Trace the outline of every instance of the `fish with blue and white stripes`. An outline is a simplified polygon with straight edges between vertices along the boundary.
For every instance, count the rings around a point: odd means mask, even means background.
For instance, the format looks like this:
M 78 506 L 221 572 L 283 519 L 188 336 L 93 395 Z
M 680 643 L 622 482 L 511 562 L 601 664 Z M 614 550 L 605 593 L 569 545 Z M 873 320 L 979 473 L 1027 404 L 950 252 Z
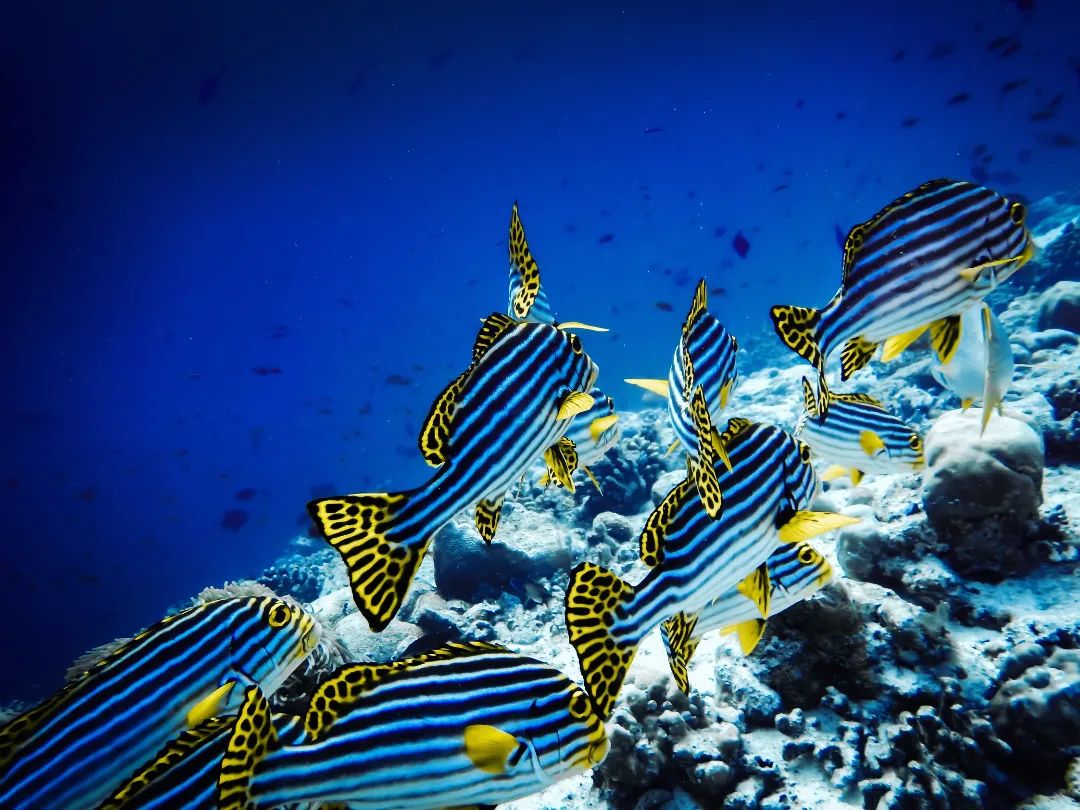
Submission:
M 987 188 L 964 181 L 937 179 L 923 184 L 886 206 L 869 220 L 852 228 L 844 243 L 842 285 L 832 300 L 821 310 L 789 305 L 771 307 L 771 315 L 776 331 L 785 344 L 824 373 L 827 358 L 839 350 L 842 381 L 867 364 L 881 346 L 883 361 L 893 359 L 927 330 L 939 362 L 949 363 L 963 334 L 960 314 L 1010 277 L 1035 255 L 1035 245 L 1025 223 L 1025 205 L 1011 201 Z
M 964 411 L 977 401 L 982 401 L 982 430 L 984 430 L 994 410 L 1001 412 L 1001 404 L 1011 384 L 1015 369 L 1012 346 L 1005 328 L 986 303 L 967 308 L 961 316 L 961 338 L 955 354 L 948 363 L 934 363 L 930 372 L 940 384 L 949 389 L 959 397 Z
M 242 703 L 245 688 L 255 684 L 269 693 L 277 689 L 319 642 L 319 625 L 303 609 L 289 602 L 271 597 L 235 597 L 201 604 L 164 619 L 115 650 L 39 706 L 19 716 L 0 729 L 0 807 L 33 809 L 91 807 L 106 799 L 124 777 L 153 756 L 170 739 L 220 713 L 234 711 Z
M 604 457 L 608 451 L 616 445 L 620 437 L 620 429 L 612 398 L 594 386 L 589 393 L 595 402 L 589 409 L 575 417 L 565 435 L 566 439 L 573 443 L 573 449 L 577 457 L 577 468 L 586 474 L 598 491 L 602 488 L 589 467 Z M 564 485 L 555 471 L 549 465 L 549 470 L 542 477 L 540 483 L 546 486 L 553 482 L 560 486 Z
M 577 459 L 564 435 L 574 417 L 589 410 L 595 404 L 589 393 L 599 372 L 574 333 L 550 324 L 517 321 L 495 312 L 485 320 L 474 346 L 471 364 L 436 398 L 419 437 L 420 452 L 437 471 L 426 484 L 408 491 L 342 495 L 310 501 L 307 510 L 324 535 L 345 561 L 356 605 L 374 631 L 382 631 L 397 612 L 435 533 L 461 510 L 475 505 L 475 525 L 486 542 L 495 536 L 505 493 L 541 454 L 565 477 L 560 481 L 567 486 Z
M 703 390 L 711 419 L 717 425 L 738 382 L 737 354 L 739 346 L 736 339 L 707 308 L 707 289 L 705 279 L 701 279 L 698 284 L 676 348 L 667 379 L 627 378 L 626 382 L 643 388 L 666 398 L 670 417 L 678 440 L 690 455 L 697 455 L 697 439 L 696 430 L 690 411 L 690 401 L 694 388 L 700 386 Z
M 556 781 L 602 763 L 609 747 L 605 726 L 585 693 L 562 673 L 545 663 L 489 643 L 452 643 L 421 656 L 387 664 L 351 664 L 341 669 L 314 692 L 305 718 L 303 739 L 289 743 L 275 738 L 275 725 L 262 692 L 252 689 L 235 722 L 222 759 L 218 784 L 218 806 L 224 810 L 276 807 L 297 802 L 340 802 L 355 810 L 421 810 L 494 805 L 539 792 Z
M 770 589 L 764 562 L 781 543 L 796 542 L 855 521 L 844 516 L 807 510 L 818 486 L 808 447 L 777 427 L 732 418 L 723 435 L 715 435 L 712 441 L 726 446 L 731 469 L 714 457 L 710 462 L 720 491 L 722 507 L 715 518 L 709 509 L 716 493 L 702 493 L 693 474 L 673 489 L 647 519 L 640 538 L 640 558 L 652 569 L 642 582 L 633 586 L 598 565 L 583 562 L 573 570 L 565 599 L 565 617 L 570 640 L 578 656 L 585 685 L 601 716 L 608 717 L 639 643 L 654 628 L 679 611 L 694 617 L 716 596 L 743 583 L 745 591 L 767 617 Z M 692 407 L 697 425 L 708 419 L 700 387 L 695 391 Z M 716 433 L 709 424 L 706 431 L 698 429 L 699 437 Z
M 749 655 L 763 636 L 766 623 L 756 602 L 748 597 L 746 584 L 740 584 L 707 604 L 695 618 L 681 612 L 661 623 L 661 635 L 676 684 L 683 692 L 689 694 L 688 666 L 701 638 L 712 631 L 736 634 L 744 655 Z M 768 613 L 773 616 L 810 597 L 830 581 L 833 575 L 832 567 L 822 554 L 807 542 L 782 545 L 765 562 L 770 590 Z
M 859 393 L 832 393 L 823 378 L 819 382 L 820 399 L 816 397 L 809 381 L 804 377 L 802 381 L 804 397 L 804 410 L 797 424 L 794 435 L 808 444 L 815 455 L 832 464 L 822 475 L 823 480 L 831 480 L 848 472 L 853 484 L 858 485 L 865 473 L 891 474 L 921 470 L 926 464 L 922 439 L 912 427 L 886 409 L 882 403 L 870 395 Z

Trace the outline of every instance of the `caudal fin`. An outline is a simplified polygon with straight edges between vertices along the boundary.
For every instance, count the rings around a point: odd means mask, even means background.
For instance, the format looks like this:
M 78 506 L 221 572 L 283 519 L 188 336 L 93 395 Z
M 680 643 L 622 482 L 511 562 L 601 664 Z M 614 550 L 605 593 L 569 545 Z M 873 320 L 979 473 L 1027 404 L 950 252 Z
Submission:
M 277 745 L 277 734 L 272 721 L 269 703 L 258 687 L 253 685 L 248 688 L 229 737 L 218 775 L 218 809 L 223 810 L 247 810 L 255 806 L 251 793 L 251 781 L 256 767 L 271 749 Z
M 661 626 L 661 635 L 668 657 L 669 665 L 677 686 L 685 694 L 689 695 L 690 690 L 688 674 L 688 666 L 697 648 L 700 639 L 694 635 L 699 615 L 681 612 L 663 622 Z
M 824 358 L 819 346 L 816 331 L 820 318 L 819 310 L 811 308 L 787 305 L 778 305 L 770 308 L 770 315 L 776 332 L 785 345 L 812 364 L 819 372 L 824 373 Z
M 382 631 L 397 613 L 434 534 L 421 530 L 415 533 L 416 543 L 409 544 L 393 538 L 393 531 L 411 497 L 410 493 L 368 493 L 320 499 L 309 502 L 307 510 L 328 541 L 341 555 L 347 568 L 355 604 L 374 632 Z
M 631 599 L 635 589 L 613 573 L 595 564 L 586 562 L 578 565 L 572 572 L 565 599 L 565 619 L 570 641 L 578 657 L 585 687 L 598 714 L 606 720 L 612 712 L 617 696 L 636 651 L 636 645 L 618 641 L 611 630 L 619 607 Z

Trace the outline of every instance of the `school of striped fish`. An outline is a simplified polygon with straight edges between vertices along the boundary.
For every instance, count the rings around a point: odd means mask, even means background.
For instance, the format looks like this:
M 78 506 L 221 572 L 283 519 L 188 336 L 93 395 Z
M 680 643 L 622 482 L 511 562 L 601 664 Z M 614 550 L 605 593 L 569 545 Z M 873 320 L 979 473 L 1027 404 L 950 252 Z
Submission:
M 626 379 L 663 397 L 687 472 L 648 516 L 638 539 L 638 554 L 649 573 L 634 583 L 587 559 L 573 567 L 564 600 L 567 640 L 579 659 L 581 684 L 543 661 L 486 642 L 454 642 L 418 656 L 383 662 L 344 664 L 314 688 L 302 715 L 276 713 L 267 699 L 316 648 L 322 630 L 306 608 L 287 599 L 249 596 L 216 599 L 170 615 L 86 668 L 50 698 L 0 727 L 0 806 L 7 808 L 342 807 L 384 810 L 492 806 L 531 794 L 602 763 L 608 751 L 607 722 L 642 639 L 659 628 L 676 686 L 689 692 L 689 664 L 704 634 L 732 633 L 747 656 L 762 638 L 768 618 L 809 597 L 830 581 L 833 567 L 810 540 L 857 519 L 812 508 L 824 478 L 918 472 L 925 464 L 921 437 L 868 391 L 833 391 L 830 372 L 844 384 L 877 355 L 891 361 L 928 332 L 936 379 L 959 397 L 964 408 L 982 401 L 984 429 L 1011 384 L 1014 366 L 1007 333 L 983 299 L 1035 255 L 1023 205 L 970 182 L 940 179 L 921 184 L 851 229 L 843 243 L 839 290 L 823 309 L 778 304 L 770 312 L 778 337 L 814 370 L 790 396 L 804 407 L 793 432 L 737 416 L 738 341 L 709 310 L 705 279 L 696 286 L 666 377 Z M 509 298 L 506 311 L 485 316 L 464 368 L 435 399 L 419 433 L 418 451 L 434 472 L 419 488 L 320 497 L 307 505 L 311 517 L 344 562 L 356 608 L 376 634 L 395 617 L 436 534 L 457 514 L 470 509 L 478 534 L 489 544 L 498 532 L 504 500 L 535 463 L 544 463 L 541 484 L 574 490 L 579 470 L 598 490 L 602 486 L 589 468 L 620 441 L 619 416 L 578 333 L 604 330 L 582 323 L 556 321 L 515 202 L 509 228 Z

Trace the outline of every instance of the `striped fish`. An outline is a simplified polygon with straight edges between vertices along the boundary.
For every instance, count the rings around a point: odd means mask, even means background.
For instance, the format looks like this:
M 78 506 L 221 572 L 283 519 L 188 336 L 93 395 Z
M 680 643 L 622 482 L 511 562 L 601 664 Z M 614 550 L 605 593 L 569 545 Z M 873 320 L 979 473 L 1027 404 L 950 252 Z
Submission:
M 671 669 L 679 688 L 689 695 L 688 670 L 690 660 L 701 638 L 714 630 L 737 634 L 744 655 L 749 655 L 764 634 L 765 622 L 755 601 L 747 596 L 746 588 L 741 585 L 710 602 L 701 610 L 695 625 L 691 626 L 692 618 L 681 612 L 661 623 L 661 633 Z M 770 587 L 769 613 L 775 615 L 811 596 L 832 579 L 832 566 L 813 546 L 804 542 L 782 545 L 765 561 Z
M 808 447 L 777 427 L 732 418 L 722 436 L 717 434 L 713 440 L 725 444 L 732 466 L 730 470 L 716 459 L 711 462 L 722 494 L 722 508 L 715 518 L 708 512 L 713 495 L 703 493 L 691 475 L 672 490 L 647 519 L 640 538 L 641 559 L 653 570 L 637 585 L 630 585 L 600 566 L 585 562 L 573 569 L 565 600 L 565 617 L 570 640 L 578 656 L 585 685 L 601 716 L 608 718 L 639 642 L 654 628 L 678 612 L 686 613 L 691 624 L 715 595 L 740 585 L 767 617 L 770 588 L 764 563 L 780 543 L 800 541 L 854 520 L 839 515 L 806 511 L 818 487 Z M 697 425 L 707 418 L 700 388 L 696 389 L 692 405 Z
M 921 470 L 925 464 L 923 442 L 916 431 L 886 409 L 884 405 L 870 395 L 857 393 L 832 393 L 823 378 L 819 382 L 820 400 L 816 399 L 810 382 L 804 377 L 802 381 L 804 397 L 804 410 L 793 434 L 809 445 L 814 454 L 833 464 L 823 475 L 823 480 L 830 480 L 848 471 L 853 484 L 858 484 L 865 473 L 888 474 Z
M 697 455 L 697 441 L 696 430 L 690 411 L 690 400 L 694 388 L 699 386 L 703 389 L 710 416 L 714 424 L 719 422 L 738 381 L 737 357 L 738 342 L 707 309 L 707 288 L 705 279 L 700 279 L 690 309 L 684 323 L 667 379 L 630 378 L 625 381 L 667 398 L 669 415 L 678 440 L 690 455 Z
M 167 618 L 132 639 L 39 706 L 18 717 L 0 729 L 0 807 L 47 809 L 95 806 L 106 798 L 126 774 L 150 758 L 170 739 L 219 712 L 233 710 L 241 704 L 245 687 L 255 684 L 272 693 L 318 643 L 319 627 L 305 611 L 287 601 L 265 597 L 238 597 L 201 604 Z
M 994 409 L 1001 410 L 1001 403 L 1011 384 L 1015 369 L 1012 347 L 1004 327 L 985 303 L 967 308 L 961 316 L 961 338 L 955 354 L 948 364 L 936 363 L 930 371 L 938 382 L 960 397 L 964 411 L 976 401 L 983 402 L 982 425 L 983 431 Z
M 845 241 L 842 285 L 823 310 L 792 306 L 774 306 L 770 312 L 776 331 L 785 344 L 824 373 L 826 359 L 839 349 L 843 381 L 865 365 L 883 343 L 882 360 L 894 358 L 928 329 L 939 361 L 949 363 L 961 338 L 960 313 L 1007 279 L 1034 256 L 1035 246 L 1025 224 L 1026 210 L 1020 202 L 1011 202 L 989 189 L 963 181 L 940 179 L 926 182 L 888 205 L 871 219 L 852 228 Z
M 389 664 L 355 664 L 344 667 L 313 694 L 306 717 L 304 739 L 291 745 L 275 739 L 267 701 L 253 688 L 236 721 L 219 774 L 220 808 L 274 807 L 295 802 L 341 802 L 356 810 L 416 810 L 493 805 L 536 793 L 556 781 L 601 763 L 608 751 L 607 733 L 586 694 L 562 673 L 548 665 L 489 643 L 452 643 L 425 655 Z
M 589 392 L 599 371 L 574 334 L 548 324 L 519 322 L 495 312 L 484 321 L 473 350 L 473 363 L 437 397 L 422 429 L 418 445 L 427 462 L 439 468 L 427 483 L 410 491 L 345 495 L 313 500 L 308 505 L 309 514 L 346 563 L 356 605 L 375 632 L 381 631 L 396 613 L 435 533 L 461 510 L 476 504 L 475 524 L 486 541 L 494 538 L 505 493 L 541 454 L 566 472 L 568 482 L 574 460 L 568 440 L 562 440 L 572 418 L 593 406 Z
M 572 442 L 577 456 L 577 467 L 587 475 L 599 491 L 601 487 L 589 467 L 604 457 L 608 451 L 617 444 L 620 436 L 620 430 L 613 400 L 599 389 L 594 387 L 589 393 L 595 402 L 588 410 L 574 417 L 564 438 Z M 541 484 L 546 485 L 552 482 L 562 485 L 554 469 L 550 468 L 541 479 Z

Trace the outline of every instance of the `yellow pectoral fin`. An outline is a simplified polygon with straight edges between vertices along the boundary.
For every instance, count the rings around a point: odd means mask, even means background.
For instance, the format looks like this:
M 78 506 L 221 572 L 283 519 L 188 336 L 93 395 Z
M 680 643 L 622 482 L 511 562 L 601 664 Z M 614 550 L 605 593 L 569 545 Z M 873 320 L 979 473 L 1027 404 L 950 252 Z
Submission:
M 779 529 L 779 540 L 784 543 L 800 542 L 835 529 L 860 522 L 859 518 L 852 517 L 830 512 L 819 512 L 802 510 L 795 513 L 793 517 Z
M 474 724 L 466 727 L 464 735 L 464 743 L 465 753 L 476 767 L 487 773 L 498 775 L 506 772 L 510 756 L 516 751 L 520 744 L 514 736 L 491 725 Z
M 667 398 L 669 394 L 668 380 L 663 379 L 631 378 L 627 378 L 623 381 L 642 388 L 663 397 Z
M 579 322 L 571 322 L 559 323 L 557 328 L 565 330 L 574 329 L 585 331 L 600 332 L 605 332 L 609 331 L 608 329 Z
M 720 435 L 713 430 L 712 437 L 712 442 L 717 454 L 729 472 L 733 472 L 733 467 L 724 443 Z
M 730 380 L 722 386 L 720 392 L 720 409 L 722 410 L 726 408 L 730 395 L 732 384 Z
M 959 276 L 969 283 L 974 283 L 984 266 L 985 265 L 979 265 L 962 269 L 958 272 Z
M 766 623 L 764 619 L 757 618 L 742 622 L 733 628 L 737 635 L 741 650 L 744 655 L 749 655 L 755 648 L 764 634 Z
M 851 468 L 849 472 L 851 482 L 854 486 L 858 486 L 861 481 L 863 477 L 862 471 L 856 468 Z
M 562 420 L 571 418 L 590 409 L 594 405 L 595 401 L 593 397 L 589 394 L 584 392 L 570 392 L 563 400 L 559 407 L 557 419 Z
M 966 410 L 970 408 L 974 402 L 974 398 L 969 397 L 962 399 L 961 403 L 962 407 L 962 411 L 966 412 Z
M 612 414 L 605 416 L 596 418 L 591 423 L 589 429 L 590 437 L 594 443 L 599 443 L 600 439 L 604 432 L 614 425 L 618 420 L 617 414 Z
M 843 476 L 848 472 L 847 468 L 835 464 L 829 466 L 820 476 L 822 480 L 827 481 L 834 480 Z
M 236 681 L 228 681 L 216 689 L 193 706 L 187 714 L 186 719 L 189 728 L 194 728 L 210 718 L 219 714 L 231 691 L 236 684 Z
M 889 338 L 885 341 L 882 351 L 882 360 L 886 362 L 893 360 L 920 337 L 930 326 L 927 324 Z
M 873 458 L 877 456 L 881 451 L 885 450 L 885 444 L 878 434 L 870 430 L 865 430 L 860 433 L 859 440 L 859 444 L 863 451 L 868 457 Z

